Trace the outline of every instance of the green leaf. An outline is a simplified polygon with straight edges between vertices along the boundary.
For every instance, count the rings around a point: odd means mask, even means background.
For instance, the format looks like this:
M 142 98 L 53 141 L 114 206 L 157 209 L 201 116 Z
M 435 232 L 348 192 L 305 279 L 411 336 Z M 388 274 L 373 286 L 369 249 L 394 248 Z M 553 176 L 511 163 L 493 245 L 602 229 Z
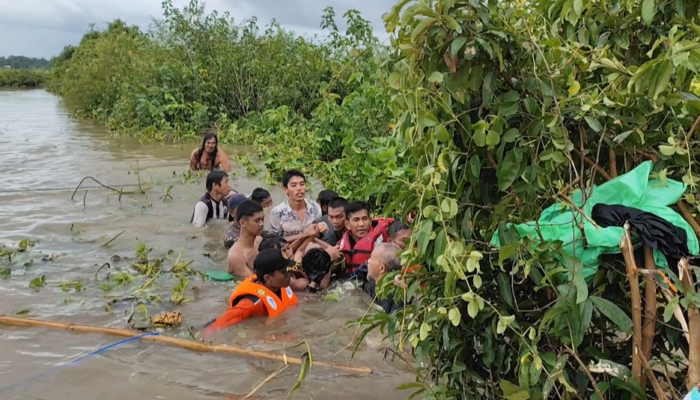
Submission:
M 502 103 L 499 107 L 498 114 L 505 117 L 512 115 L 517 113 L 519 104 L 517 103 Z
M 417 233 L 417 239 L 419 247 L 419 255 L 425 255 L 428 245 L 430 241 L 433 229 L 433 221 L 428 219 L 422 221 Z
M 473 140 L 475 144 L 479 147 L 483 147 L 486 146 L 487 140 L 487 138 L 484 130 L 476 130 L 475 132 L 474 130 Z
M 663 145 L 659 145 L 659 150 L 663 155 L 670 156 L 674 155 L 676 152 L 676 146 Z
M 602 128 L 602 126 L 600 122 L 594 117 L 590 116 L 585 116 L 584 118 L 590 127 L 592 129 L 596 132 L 600 132 Z
M 498 185 L 499 190 L 505 191 L 510 188 L 519 175 L 520 166 L 521 166 L 520 152 L 516 151 L 512 151 L 508 153 L 497 171 Z
M 500 316 L 497 325 L 497 334 L 503 334 L 510 325 L 514 322 L 515 318 L 514 316 Z
M 31 288 L 40 288 L 45 286 L 45 277 L 46 276 L 42 275 L 31 280 L 29 284 L 30 289 Z
M 580 17 L 583 9 L 583 0 L 574 0 L 573 7 L 574 11 L 578 17 Z
M 576 300 L 576 304 L 580 304 L 584 302 L 588 297 L 588 289 L 587 285 L 583 276 L 582 269 L 580 269 L 576 271 L 575 270 L 574 275 L 573 282 L 576 288 L 577 292 Z
M 458 308 L 453 308 L 451 309 L 450 309 L 448 314 L 448 318 L 450 321 L 455 327 L 459 325 L 461 321 L 461 314 Z
M 430 325 L 425 322 L 423 322 L 420 327 L 419 333 L 419 337 L 421 341 L 424 341 L 427 337 L 431 329 Z
M 482 253 L 477 252 L 473 251 L 467 259 L 466 268 L 469 273 L 473 272 L 479 268 L 479 262 L 483 257 Z
M 616 305 L 608 300 L 595 296 L 591 296 L 590 298 L 597 310 L 599 311 L 615 324 L 616 324 L 621 331 L 625 333 L 631 333 L 633 324 L 629 316 L 621 309 Z
M 679 296 L 676 296 L 668 302 L 668 303 L 665 307 L 663 316 L 665 324 L 666 323 L 667 323 L 671 320 L 673 316 L 674 310 L 678 307 L 680 298 Z
M 443 124 L 439 124 L 435 126 L 434 131 L 435 136 L 439 142 L 444 143 L 448 143 L 450 139 L 449 133 L 448 132 Z
M 331 293 L 326 295 L 324 298 L 324 300 L 329 301 L 340 301 L 340 294 L 336 292 L 335 293 Z
M 651 26 L 652 22 L 655 12 L 655 0 L 643 0 L 642 5 L 642 10 L 641 14 L 643 20 L 647 26 Z
M 443 74 L 437 71 L 435 71 L 428 77 L 428 81 L 431 83 L 442 83 L 444 79 L 444 78 Z
M 423 127 L 432 127 L 437 125 L 438 121 L 434 115 L 429 112 L 428 112 L 421 110 L 422 111 L 418 111 L 418 115 L 419 121 Z
M 509 400 L 526 400 L 530 399 L 529 392 L 525 389 L 515 385 L 510 382 L 505 380 L 500 380 L 500 386 L 504 397 Z
M 0 278 L 5 279 L 9 279 L 11 276 L 11 268 L 7 267 L 6 268 L 2 268 L 0 271 Z
M 477 290 L 478 289 L 482 286 L 482 278 L 479 276 L 481 275 L 474 275 L 472 279 L 473 279 L 473 284 Z
M 478 179 L 480 178 L 481 166 L 481 162 L 479 157 L 478 154 L 474 154 L 470 159 L 469 163 L 470 169 L 472 176 Z
M 659 95 L 666 90 L 667 86 L 670 81 L 673 69 L 672 62 L 665 59 L 655 70 L 655 85 L 650 86 L 650 97 L 655 100 L 658 99 Z
M 520 134 L 518 130 L 515 128 L 509 128 L 503 135 L 502 140 L 507 143 L 511 143 L 517 140 Z
M 539 113 L 539 108 L 536 101 L 532 98 L 525 98 L 523 101 L 525 108 L 526 109 L 528 113 L 535 115 Z
M 450 49 L 451 54 L 457 54 L 462 47 L 463 47 L 467 40 L 466 37 L 458 37 L 451 42 Z
M 486 143 L 490 148 L 497 146 L 500 142 L 500 137 L 498 133 L 493 130 L 489 130 L 489 131 L 486 138 Z
M 512 291 L 506 276 L 503 272 L 499 272 L 497 279 L 498 284 L 500 293 L 503 298 L 510 307 L 513 307 Z
M 478 315 L 479 310 L 478 305 L 476 301 L 470 301 L 468 305 L 468 313 L 469 317 L 474 318 Z

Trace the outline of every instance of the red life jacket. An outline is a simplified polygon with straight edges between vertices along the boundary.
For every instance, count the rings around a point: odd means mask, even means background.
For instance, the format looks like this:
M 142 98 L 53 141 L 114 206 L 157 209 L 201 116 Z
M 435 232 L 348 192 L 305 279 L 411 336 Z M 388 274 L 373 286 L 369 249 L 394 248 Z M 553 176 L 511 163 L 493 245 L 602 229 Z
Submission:
M 379 218 L 375 218 L 371 221 L 372 226 L 368 234 L 356 242 L 353 247 L 352 243 L 354 240 L 351 235 L 350 231 L 346 231 L 342 237 L 340 247 L 345 257 L 345 275 L 355 272 L 364 262 L 368 261 L 373 250 L 375 243 L 380 236 L 383 242 L 389 242 L 387 227 L 395 220 L 392 218 Z

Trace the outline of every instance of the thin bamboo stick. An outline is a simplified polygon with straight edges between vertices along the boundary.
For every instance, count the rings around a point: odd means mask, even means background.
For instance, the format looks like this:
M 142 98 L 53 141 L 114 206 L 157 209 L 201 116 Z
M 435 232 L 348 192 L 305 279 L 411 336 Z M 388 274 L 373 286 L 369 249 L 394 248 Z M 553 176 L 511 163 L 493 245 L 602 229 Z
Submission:
M 656 283 L 654 274 L 645 274 L 643 278 L 646 284 L 645 289 L 645 299 L 644 318 L 643 322 L 641 350 L 643 355 L 643 360 L 651 360 L 652 349 L 656 331 L 656 326 L 657 312 L 656 314 L 657 302 Z M 657 271 L 652 248 L 644 245 L 645 269 L 652 271 Z M 647 375 L 642 373 L 640 385 L 644 390 L 646 387 Z
M 288 364 L 302 365 L 303 360 L 297 358 L 263 352 L 248 350 L 230 346 L 211 345 L 201 342 L 191 340 L 175 338 L 162 335 L 144 337 L 140 340 L 162 342 L 196 351 L 205 352 L 216 352 L 227 353 L 278 361 Z M 51 328 L 64 329 L 79 332 L 102 333 L 116 336 L 127 337 L 134 337 L 143 334 L 137 331 L 86 325 L 82 325 L 26 318 L 4 315 L 0 315 L 0 324 L 24 326 L 37 326 Z M 371 374 L 372 370 L 367 367 L 354 367 L 341 365 L 319 361 L 313 361 L 313 365 L 328 368 L 341 370 L 361 374 Z
M 642 334 L 641 297 L 636 265 L 633 253 L 633 247 L 631 242 L 629 221 L 624 223 L 624 231 L 620 245 L 621 250 L 626 266 L 626 274 L 630 284 L 631 305 L 633 325 L 633 344 L 632 351 L 633 355 L 632 364 L 632 374 L 637 382 L 641 382 L 642 371 L 642 367 L 640 358 L 635 356 L 639 350 L 643 341 Z M 632 396 L 631 399 L 636 400 L 637 396 Z

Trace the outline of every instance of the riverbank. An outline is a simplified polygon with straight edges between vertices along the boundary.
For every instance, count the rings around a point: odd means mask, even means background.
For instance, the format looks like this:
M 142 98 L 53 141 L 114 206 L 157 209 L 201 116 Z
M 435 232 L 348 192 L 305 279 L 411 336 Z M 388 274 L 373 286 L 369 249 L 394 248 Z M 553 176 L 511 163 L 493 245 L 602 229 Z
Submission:
M 48 78 L 49 74 L 49 70 L 31 69 L 0 69 L 0 88 L 39 88 L 44 86 Z

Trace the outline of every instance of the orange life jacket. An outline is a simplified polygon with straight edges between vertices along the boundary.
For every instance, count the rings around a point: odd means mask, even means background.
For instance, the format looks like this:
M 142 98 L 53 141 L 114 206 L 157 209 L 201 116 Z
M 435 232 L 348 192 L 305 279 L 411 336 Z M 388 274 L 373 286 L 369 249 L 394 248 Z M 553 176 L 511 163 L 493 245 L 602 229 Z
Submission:
M 229 301 L 229 306 L 234 307 L 236 300 L 244 296 L 249 295 L 259 298 L 266 307 L 269 317 L 273 318 L 283 312 L 288 308 L 297 304 L 298 300 L 291 287 L 281 288 L 282 299 L 281 299 L 273 292 L 268 288 L 254 281 L 257 279 L 256 275 L 252 275 L 240 283 L 233 292 Z
M 413 266 L 404 268 L 404 271 L 407 273 L 411 273 L 415 272 L 421 268 L 422 266 L 422 264 L 418 264 Z
M 372 221 L 372 227 L 367 235 L 356 242 L 353 247 L 351 243 L 352 237 L 350 231 L 346 231 L 342 237 L 340 247 L 345 257 L 345 274 L 349 274 L 355 272 L 357 268 L 369 259 L 374 247 L 375 242 L 381 237 L 383 242 L 389 242 L 387 227 L 395 220 L 392 218 L 374 218 Z

